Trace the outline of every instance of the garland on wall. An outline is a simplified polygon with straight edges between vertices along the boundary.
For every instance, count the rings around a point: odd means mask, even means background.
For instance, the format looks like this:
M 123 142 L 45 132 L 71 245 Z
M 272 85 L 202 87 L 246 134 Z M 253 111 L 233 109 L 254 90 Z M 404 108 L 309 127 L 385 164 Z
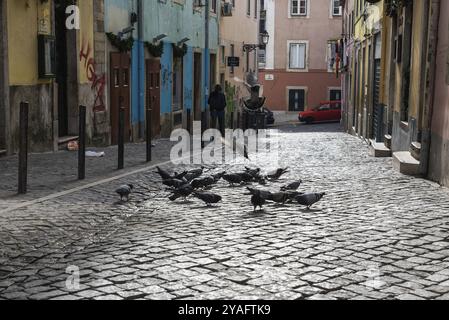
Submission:
M 113 46 L 117 48 L 121 52 L 126 52 L 130 51 L 133 47 L 134 43 L 134 38 L 130 37 L 126 39 L 121 39 L 116 35 L 113 33 L 106 33 L 106 35 L 109 40 Z
M 180 58 L 184 57 L 187 53 L 188 49 L 188 46 L 185 44 L 184 43 L 182 47 L 180 47 L 174 44 L 172 44 L 173 48 L 173 51 L 174 57 Z
M 157 58 L 162 56 L 164 51 L 164 44 L 161 40 L 158 45 L 155 45 L 149 42 L 145 42 L 145 45 L 150 54 L 154 57 Z

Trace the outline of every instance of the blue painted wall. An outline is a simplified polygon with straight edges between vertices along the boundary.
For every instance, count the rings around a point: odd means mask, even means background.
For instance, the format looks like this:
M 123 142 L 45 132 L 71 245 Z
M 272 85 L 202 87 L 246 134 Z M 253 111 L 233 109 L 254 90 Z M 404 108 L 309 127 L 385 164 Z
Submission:
M 193 83 L 194 65 L 193 67 L 194 62 L 193 47 L 188 47 L 188 51 L 185 57 L 183 62 L 184 68 L 184 77 L 183 81 L 184 85 L 184 108 L 192 110 L 193 108 Z
M 173 59 L 172 60 L 173 52 L 172 43 L 164 42 L 164 53 L 161 59 L 161 112 L 162 114 L 166 113 L 170 113 L 172 108 L 172 81 Z

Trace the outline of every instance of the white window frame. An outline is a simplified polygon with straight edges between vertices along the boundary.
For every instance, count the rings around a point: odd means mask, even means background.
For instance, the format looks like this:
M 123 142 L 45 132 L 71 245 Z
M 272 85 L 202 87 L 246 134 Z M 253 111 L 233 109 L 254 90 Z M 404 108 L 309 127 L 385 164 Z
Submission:
M 330 0 L 330 17 L 334 17 L 339 18 L 337 17 L 342 17 L 343 14 L 342 13 L 343 9 L 341 5 L 341 0 Z M 339 13 L 337 14 L 335 13 L 335 9 L 338 9 L 335 6 L 336 1 L 338 1 L 340 2 L 340 6 L 338 7 Z
M 289 18 L 308 18 L 310 13 L 310 0 L 288 0 L 288 14 Z M 293 12 L 293 3 L 294 1 L 298 3 L 298 12 L 296 13 Z M 306 12 L 300 12 L 301 2 L 304 1 L 306 6 L 305 11 Z
M 286 68 L 288 72 L 308 72 L 309 70 L 309 41 L 307 40 L 288 40 L 287 43 L 287 64 Z M 305 68 L 301 69 L 302 68 L 291 68 L 290 59 L 291 55 L 290 54 L 291 45 L 293 44 L 303 44 L 306 46 L 305 55 Z

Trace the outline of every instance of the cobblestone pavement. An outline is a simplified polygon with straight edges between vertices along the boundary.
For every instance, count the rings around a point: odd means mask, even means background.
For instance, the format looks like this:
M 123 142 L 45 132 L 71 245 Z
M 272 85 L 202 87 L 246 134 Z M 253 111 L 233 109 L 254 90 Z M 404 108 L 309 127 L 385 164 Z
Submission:
M 88 151 L 105 151 L 105 157 L 101 158 L 86 158 L 86 181 L 78 181 L 78 152 L 61 151 L 56 153 L 30 154 L 28 163 L 29 167 L 28 180 L 28 194 L 23 196 L 18 196 L 17 193 L 18 160 L 17 156 L 6 157 L 0 158 L 0 211 L 8 208 L 16 204 L 32 200 L 50 195 L 54 193 L 72 189 L 92 182 L 102 178 L 112 177 L 118 174 L 117 169 L 117 146 L 103 148 L 87 148 Z M 146 166 L 146 143 L 136 143 L 125 145 L 125 168 L 123 172 Z M 153 160 L 152 164 L 163 162 L 169 160 L 169 151 L 173 143 L 164 139 L 154 141 L 155 145 L 153 152 Z
M 328 195 L 310 212 L 294 205 L 284 206 L 268 205 L 262 213 L 253 214 L 249 199 L 240 187 L 231 188 L 222 183 L 213 190 L 225 198 L 217 208 L 206 208 L 197 201 L 169 203 L 154 172 L 142 172 L 123 179 L 76 192 L 55 199 L 3 214 L 0 220 L 0 299 L 293 299 L 449 299 L 449 191 L 427 180 L 403 176 L 392 170 L 391 159 L 376 159 L 369 156 L 366 145 L 357 138 L 338 131 L 338 125 L 284 126 L 280 132 L 281 164 L 292 168 L 283 181 L 266 187 L 274 190 L 290 179 L 302 178 L 305 182 L 303 190 L 326 191 Z M 130 181 L 136 184 L 137 190 L 129 204 L 117 204 L 113 191 L 117 184 Z M 72 266 L 80 269 L 80 288 L 72 288 L 67 269 Z M 264 159 L 256 159 L 255 164 L 264 166 Z

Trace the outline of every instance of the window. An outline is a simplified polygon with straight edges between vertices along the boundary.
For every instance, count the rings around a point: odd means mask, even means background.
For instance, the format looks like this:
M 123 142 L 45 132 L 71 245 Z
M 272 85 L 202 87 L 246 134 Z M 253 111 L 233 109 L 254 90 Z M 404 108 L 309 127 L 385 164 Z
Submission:
M 233 44 L 230 45 L 231 53 L 231 57 L 235 57 L 235 45 Z M 236 67 L 231 67 L 230 72 L 232 74 L 234 74 L 235 68 Z
M 251 14 L 251 0 L 247 0 L 247 15 L 250 16 Z
M 308 0 L 290 0 L 290 12 L 292 16 L 307 16 L 308 12 Z
M 342 9 L 341 5 L 340 0 L 331 0 L 332 2 L 332 15 L 335 16 L 342 16 Z
M 304 43 L 290 43 L 289 48 L 289 69 L 306 69 L 307 49 L 307 44 L 303 42 Z
M 220 46 L 221 64 L 224 65 L 222 66 L 226 65 L 226 57 L 225 46 L 221 45 L 223 46 Z

